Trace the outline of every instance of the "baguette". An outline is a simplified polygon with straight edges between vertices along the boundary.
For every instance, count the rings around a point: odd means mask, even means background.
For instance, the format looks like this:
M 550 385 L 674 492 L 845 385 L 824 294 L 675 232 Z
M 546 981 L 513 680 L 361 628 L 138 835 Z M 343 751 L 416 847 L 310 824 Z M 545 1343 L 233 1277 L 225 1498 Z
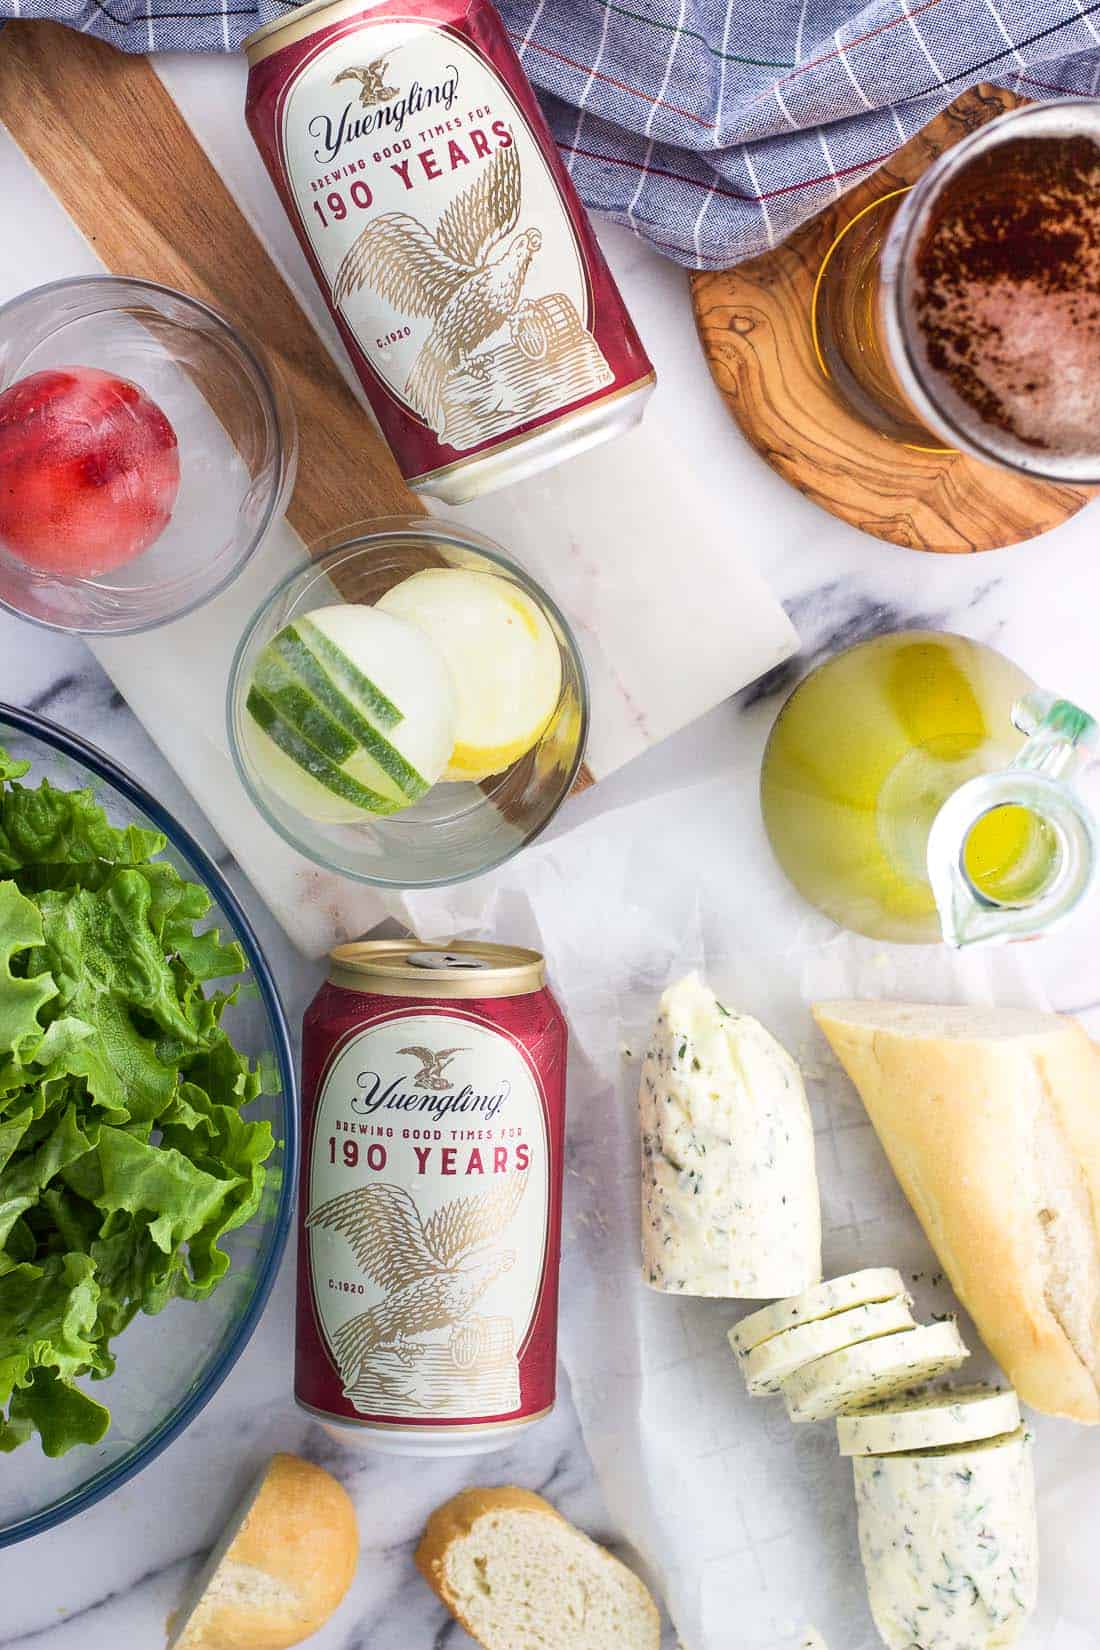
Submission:
M 1100 1057 L 1082 1028 L 1072 1020 L 1028 1011 L 868 1002 L 829 1002 L 815 1005 L 814 1016 L 859 1092 L 892 1167 L 947 1275 L 986 1344 L 1023 1400 L 1042 1411 L 1090 1424 L 1100 1423 Z
M 422 1575 L 466 1632 L 486 1650 L 533 1650 L 536 1645 L 561 1650 L 659 1650 L 660 1615 L 646 1587 L 632 1571 L 574 1527 L 541 1497 L 516 1487 L 473 1488 L 456 1495 L 430 1516 L 415 1557 Z
M 358 1562 L 358 1532 L 354 1507 L 346 1491 L 329 1472 L 291 1454 L 275 1454 L 231 1519 L 221 1539 L 169 1626 L 169 1650 L 287 1650 L 313 1634 L 329 1619 L 350 1587 Z

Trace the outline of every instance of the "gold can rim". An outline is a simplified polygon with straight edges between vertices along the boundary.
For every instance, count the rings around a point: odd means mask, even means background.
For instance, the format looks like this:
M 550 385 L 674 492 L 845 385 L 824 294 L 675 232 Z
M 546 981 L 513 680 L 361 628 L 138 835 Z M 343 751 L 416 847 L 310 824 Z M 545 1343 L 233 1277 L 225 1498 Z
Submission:
M 398 939 L 354 942 L 337 946 L 330 953 L 329 982 L 341 988 L 399 997 L 436 997 L 446 999 L 512 997 L 536 992 L 545 986 L 545 961 L 539 952 L 521 947 L 481 941 Z M 447 957 L 472 959 L 447 966 Z M 439 959 L 429 964 L 413 962 L 416 957 Z
M 265 24 L 245 37 L 240 48 L 252 66 L 285 44 L 290 44 L 314 32 L 314 25 L 302 26 L 303 19 L 310 19 L 323 12 L 332 11 L 343 17 L 352 16 L 357 12 L 367 13 L 382 3 L 382 0 L 309 0 L 288 13 Z M 278 45 L 274 44 L 276 36 L 287 33 L 288 38 Z M 255 48 L 262 44 L 264 48 L 262 52 L 255 52 Z

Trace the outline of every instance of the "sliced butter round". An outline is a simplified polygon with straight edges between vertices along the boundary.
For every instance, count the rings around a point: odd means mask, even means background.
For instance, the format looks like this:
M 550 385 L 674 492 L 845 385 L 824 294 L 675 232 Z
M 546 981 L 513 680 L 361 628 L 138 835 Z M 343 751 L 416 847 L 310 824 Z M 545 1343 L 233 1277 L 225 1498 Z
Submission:
M 844 1349 L 818 1359 L 785 1378 L 781 1385 L 790 1418 L 797 1422 L 809 1422 L 864 1409 L 895 1394 L 915 1388 L 959 1366 L 970 1355 L 953 1320 L 920 1327 Z
M 743 1318 L 729 1333 L 730 1344 L 736 1353 L 743 1354 L 776 1335 L 802 1324 L 821 1320 L 854 1307 L 885 1301 L 905 1294 L 905 1284 L 897 1269 L 883 1267 L 865 1269 L 817 1284 L 799 1295 L 778 1301 Z
M 761 1396 L 778 1392 L 783 1379 L 808 1363 L 844 1348 L 916 1327 L 906 1296 L 897 1296 L 888 1301 L 860 1306 L 785 1331 L 765 1341 L 742 1356 L 740 1366 L 751 1396 Z
M 1020 1424 L 1019 1402 L 1015 1391 L 973 1386 L 894 1398 L 861 1413 L 837 1417 L 839 1450 L 842 1456 L 877 1455 L 973 1443 L 1016 1431 Z

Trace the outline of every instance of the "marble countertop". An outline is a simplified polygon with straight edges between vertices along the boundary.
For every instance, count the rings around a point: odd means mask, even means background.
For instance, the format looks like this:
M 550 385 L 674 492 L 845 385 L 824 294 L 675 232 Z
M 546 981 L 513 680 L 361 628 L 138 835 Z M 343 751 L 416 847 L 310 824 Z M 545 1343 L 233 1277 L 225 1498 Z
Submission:
M 187 1433 L 115 1496 L 47 1535 L 0 1553 L 0 1650 L 154 1650 L 194 1560 L 205 1551 L 258 1460 L 274 1448 L 297 1450 L 335 1470 L 359 1506 L 364 1550 L 350 1599 L 313 1643 L 323 1650 L 457 1650 L 469 1642 L 438 1605 L 411 1566 L 411 1551 L 427 1512 L 467 1481 L 515 1481 L 542 1492 L 599 1539 L 616 1544 L 565 1390 L 555 1415 L 512 1449 L 485 1462 L 390 1461 L 341 1450 L 291 1402 L 292 1262 L 289 1258 L 266 1315 L 240 1363 Z M 1100 705 L 1100 667 L 1094 635 L 1100 587 L 1094 509 L 1037 543 L 985 557 L 931 558 L 885 546 L 833 520 L 784 485 L 743 443 L 710 385 L 692 330 L 685 276 L 616 230 L 602 237 L 641 321 L 667 395 L 676 397 L 684 437 L 705 480 L 708 508 L 735 524 L 739 540 L 784 602 L 803 639 L 802 665 L 872 633 L 905 625 L 959 630 L 992 643 L 1017 660 L 1035 679 L 1086 705 Z M 219 858 L 225 855 L 197 808 L 80 641 L 38 632 L 0 613 L 0 698 L 46 714 L 101 746 L 154 790 Z M 610 834 L 622 804 L 681 788 L 718 770 L 758 689 L 715 711 L 570 805 L 554 829 L 599 817 Z M 292 1020 L 298 1021 L 322 971 L 299 958 L 232 862 L 227 868 L 268 949 Z M 739 860 L 738 816 L 755 807 L 749 795 L 731 799 L 726 863 L 683 872 L 752 877 L 747 848 Z M 192 62 L 171 67 L 197 95 L 217 86 L 225 66 Z M 787 672 L 764 688 L 778 700 Z M 0 176 L 8 140 L 0 133 Z M 1079 930 L 1084 980 L 1086 934 Z

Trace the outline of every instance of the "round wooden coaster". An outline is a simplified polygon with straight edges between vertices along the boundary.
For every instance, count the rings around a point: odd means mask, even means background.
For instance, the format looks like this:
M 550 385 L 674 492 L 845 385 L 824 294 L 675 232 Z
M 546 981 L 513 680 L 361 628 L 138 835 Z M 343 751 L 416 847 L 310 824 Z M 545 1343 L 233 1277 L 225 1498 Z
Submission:
M 1004 91 L 982 87 L 959 98 L 881 169 L 773 251 L 727 271 L 695 274 L 691 277 L 696 323 L 712 375 L 746 438 L 778 473 L 831 513 L 872 535 L 905 547 L 940 552 L 971 552 L 1001 548 L 1041 534 L 1074 515 L 1097 490 L 1039 481 L 958 454 L 908 448 L 872 430 L 846 407 L 818 366 L 811 329 L 813 287 L 825 253 L 855 215 L 889 192 L 910 185 L 945 148 L 1021 100 Z

